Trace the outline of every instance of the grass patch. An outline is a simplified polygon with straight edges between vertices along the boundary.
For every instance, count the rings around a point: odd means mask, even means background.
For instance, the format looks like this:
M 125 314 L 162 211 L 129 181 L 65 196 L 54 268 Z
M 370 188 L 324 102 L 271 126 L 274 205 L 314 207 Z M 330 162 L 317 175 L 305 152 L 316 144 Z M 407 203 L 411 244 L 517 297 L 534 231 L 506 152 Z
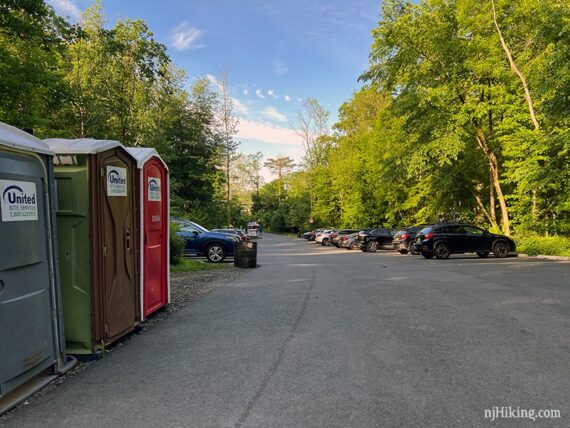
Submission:
M 544 255 L 563 256 L 570 257 L 570 237 L 556 236 L 544 236 L 533 234 L 526 234 L 514 237 L 517 245 L 517 252 L 532 255 Z
M 224 269 L 233 266 L 233 264 L 227 263 L 213 263 L 196 260 L 182 259 L 179 263 L 175 264 L 171 264 L 170 269 L 171 272 L 181 272 L 202 271 L 215 270 L 220 269 Z

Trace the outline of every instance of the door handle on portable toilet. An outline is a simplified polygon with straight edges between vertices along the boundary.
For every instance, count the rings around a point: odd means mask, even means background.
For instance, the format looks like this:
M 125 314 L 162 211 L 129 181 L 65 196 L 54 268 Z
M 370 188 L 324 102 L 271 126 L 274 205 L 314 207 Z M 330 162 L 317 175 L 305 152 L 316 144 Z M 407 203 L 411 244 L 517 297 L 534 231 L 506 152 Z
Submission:
M 128 228 L 127 227 L 125 231 L 126 244 L 126 248 L 129 252 L 131 250 L 130 229 Z

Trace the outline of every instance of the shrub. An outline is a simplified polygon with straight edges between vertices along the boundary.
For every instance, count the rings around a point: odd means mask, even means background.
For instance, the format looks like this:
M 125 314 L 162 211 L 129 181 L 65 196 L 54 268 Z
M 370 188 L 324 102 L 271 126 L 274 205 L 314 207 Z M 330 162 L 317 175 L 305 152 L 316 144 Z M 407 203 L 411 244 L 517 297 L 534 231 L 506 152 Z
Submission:
M 570 257 L 570 237 L 558 236 L 544 236 L 528 232 L 523 234 L 518 235 L 514 238 L 517 245 L 517 252 L 521 253 L 525 253 L 529 255 L 547 255 L 566 256 Z
M 176 234 L 180 229 L 179 225 L 175 223 L 170 223 L 170 233 L 169 237 L 170 243 L 170 264 L 176 265 L 180 263 L 183 259 L 184 243 L 184 239 Z

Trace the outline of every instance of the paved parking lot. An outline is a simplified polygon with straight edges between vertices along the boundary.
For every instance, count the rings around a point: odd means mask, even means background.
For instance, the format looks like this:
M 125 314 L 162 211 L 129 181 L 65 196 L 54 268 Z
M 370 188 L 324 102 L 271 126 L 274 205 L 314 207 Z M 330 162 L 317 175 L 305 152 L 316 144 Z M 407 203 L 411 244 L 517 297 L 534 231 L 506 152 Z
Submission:
M 320 246 L 302 240 L 266 234 L 260 245 L 259 268 L 204 296 L 145 334 L 140 335 L 55 390 L 38 399 L 8 420 L 11 426 L 77 426 L 476 426 L 485 424 L 485 408 L 560 409 L 562 418 L 541 422 L 546 426 L 570 426 L 570 263 L 523 258 L 483 259 L 471 256 L 453 256 L 448 260 L 431 260 L 384 251 L 372 254 Z

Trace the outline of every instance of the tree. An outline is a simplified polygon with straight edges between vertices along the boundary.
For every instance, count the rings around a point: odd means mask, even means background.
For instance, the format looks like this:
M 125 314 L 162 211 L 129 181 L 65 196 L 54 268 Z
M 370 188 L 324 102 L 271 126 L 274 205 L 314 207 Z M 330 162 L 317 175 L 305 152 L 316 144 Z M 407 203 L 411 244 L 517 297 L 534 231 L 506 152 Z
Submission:
M 302 139 L 305 151 L 305 163 L 311 168 L 322 159 L 323 146 L 322 142 L 326 141 L 321 138 L 328 135 L 329 131 L 328 121 L 330 114 L 325 108 L 321 106 L 315 98 L 309 98 L 302 101 L 303 110 L 298 113 L 296 122 L 291 125 L 294 130 Z
M 277 175 L 278 180 L 282 181 L 284 175 L 292 170 L 296 166 L 293 159 L 287 156 L 278 156 L 274 158 L 269 158 L 263 165 L 268 168 L 272 174 Z
M 64 102 L 67 89 L 61 71 L 58 66 L 60 57 L 66 49 L 63 40 L 69 28 L 69 24 L 55 14 L 52 8 L 43 1 L 19 0 L 4 0 L 0 5 L 0 120 L 15 126 L 41 133 L 52 121 L 52 112 L 59 109 Z
M 218 114 L 222 140 L 222 154 L 224 161 L 224 165 L 226 176 L 226 201 L 229 202 L 231 198 L 231 163 L 235 155 L 240 143 L 233 138 L 237 132 L 237 126 L 239 121 L 233 114 L 233 100 L 229 92 L 229 85 L 228 81 L 229 75 L 228 71 L 224 70 L 215 82 L 219 92 L 220 98 L 219 110 Z

